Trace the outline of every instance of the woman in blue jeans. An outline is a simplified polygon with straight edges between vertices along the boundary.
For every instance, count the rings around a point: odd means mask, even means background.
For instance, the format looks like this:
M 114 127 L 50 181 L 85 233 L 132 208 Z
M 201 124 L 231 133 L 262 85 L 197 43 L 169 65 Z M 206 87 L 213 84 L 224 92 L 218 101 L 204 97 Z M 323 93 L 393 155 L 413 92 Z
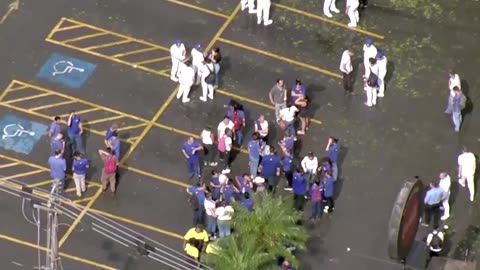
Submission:
M 219 232 L 219 237 L 222 238 L 227 236 L 231 234 L 231 220 L 233 216 L 234 211 L 233 207 L 232 207 L 225 202 L 223 200 L 218 207 L 216 209 L 215 213 L 217 217 L 217 224 Z

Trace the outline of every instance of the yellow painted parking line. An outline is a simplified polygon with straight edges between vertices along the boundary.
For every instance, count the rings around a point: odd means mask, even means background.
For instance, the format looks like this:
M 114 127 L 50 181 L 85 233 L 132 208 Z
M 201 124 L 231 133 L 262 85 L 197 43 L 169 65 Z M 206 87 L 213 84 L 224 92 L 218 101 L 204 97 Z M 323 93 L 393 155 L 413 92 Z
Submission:
M 120 119 L 125 117 L 122 115 L 117 115 L 115 116 L 104 118 L 99 119 L 91 121 L 88 121 L 88 124 L 95 124 L 104 122 L 109 121 Z
M 123 126 L 119 128 L 119 131 L 123 131 L 127 130 L 134 129 L 141 127 L 146 126 L 146 123 L 142 123 L 142 124 L 133 125 L 129 126 Z
M 17 162 L 11 162 L 13 163 L 9 163 L 0 165 L 0 169 L 1 169 L 17 166 L 21 164 Z
M 96 209 L 90 209 L 89 212 L 104 216 L 109 218 L 133 225 L 155 232 L 183 240 L 183 236 L 176 233 L 165 230 L 154 226 L 136 221 L 107 212 Z
M 177 0 L 166 0 L 166 1 L 182 6 L 187 7 L 191 9 L 197 10 L 208 14 L 227 19 L 229 18 L 229 15 L 223 14 L 216 11 L 214 11 L 198 6 L 192 4 Z
M 0 154 L 0 158 L 9 160 L 11 161 L 20 163 L 35 168 L 44 172 L 49 172 L 50 170 L 49 168 L 43 167 L 35 164 L 29 163 L 19 159 L 10 157 L 2 154 Z
M 147 60 L 135 63 L 137 65 L 141 65 L 148 64 L 156 62 L 158 62 L 166 60 L 171 59 L 171 56 L 167 56 L 165 57 L 161 57 Z
M 92 206 L 102 193 L 102 189 L 98 189 L 98 190 L 93 197 L 85 207 L 72 224 L 68 229 L 59 242 L 59 248 L 61 248 L 65 242 L 74 230 L 76 228 L 83 217 Z
M 83 25 L 70 25 L 72 26 L 68 26 L 60 28 L 57 29 L 56 32 L 60 32 L 64 31 L 71 30 L 84 27 Z
M 83 198 L 82 199 L 74 200 L 73 203 L 78 204 L 82 202 L 88 201 L 93 199 L 95 197 L 93 196 L 89 197 Z
M 61 28 L 62 24 L 65 22 L 65 18 L 62 18 L 54 27 L 49 34 L 48 33 L 47 39 L 50 39 L 56 32 L 57 34 L 57 30 Z
M 158 50 L 158 48 L 153 47 L 150 47 L 146 48 L 138 49 L 136 50 L 123 53 L 116 54 L 110 57 L 116 58 L 120 58 L 122 57 L 140 53 L 147 52 L 151 51 Z
M 8 180 L 15 179 L 23 177 L 40 173 L 44 172 L 44 170 L 36 169 L 38 170 L 30 171 L 26 172 L 12 175 L 3 177 L 0 178 L 0 181 L 4 181 Z
M 183 187 L 187 187 L 192 186 L 188 184 L 174 179 L 162 176 L 149 172 L 133 167 L 127 165 L 121 164 L 118 166 L 129 171 L 137 173 L 142 175 L 147 176 L 160 181 L 172 184 Z
M 76 187 L 72 187 L 64 190 L 65 193 L 69 193 L 75 191 L 76 191 Z
M 108 35 L 108 33 L 100 32 L 98 33 L 96 33 L 82 36 L 70 39 L 65 40 L 61 41 L 65 43 L 70 43 L 87 39 L 91 39 L 92 38 L 101 36 Z
M 66 105 L 76 103 L 76 101 L 74 100 L 66 100 L 68 101 L 58 102 L 41 106 L 35 107 L 29 109 L 27 110 L 36 111 L 51 108 Z
M 95 108 L 90 108 L 82 110 L 76 111 L 76 114 L 80 114 L 79 115 L 87 113 L 97 111 L 102 109 L 98 107 L 93 107 Z M 70 115 L 70 113 L 66 113 L 66 114 L 59 115 L 59 117 L 64 118 Z
M 31 96 L 23 97 L 15 99 L 7 100 L 8 101 L 4 101 L 1 103 L 8 104 L 25 101 L 35 99 L 52 95 L 53 94 L 47 93 L 43 93 L 39 94 Z M 11 92 L 13 90 L 8 90 L 8 92 Z M 24 89 L 28 87 L 26 87 L 21 88 Z
M 110 270 L 117 270 L 116 268 L 100 263 L 79 257 L 62 252 L 59 252 L 59 255 L 64 258 L 65 258 L 91 266 L 101 269 Z M 47 248 L 25 241 L 9 236 L 1 234 L 0 235 L 0 239 L 14 243 L 24 246 L 29 247 L 34 249 L 38 249 L 45 252 L 47 251 Z
M 26 186 L 32 188 L 41 186 L 45 185 L 50 184 L 52 183 L 52 179 L 48 179 L 50 180 L 45 180 L 32 184 Z
M 318 72 L 342 80 L 343 76 L 335 72 L 331 71 L 298 61 L 273 53 L 266 51 L 261 50 L 247 45 L 230 40 L 223 38 L 218 38 L 218 41 L 237 47 L 250 51 L 266 56 L 285 62 L 294 65 Z
M 86 50 L 93 50 L 103 48 L 114 46 L 115 46 L 132 42 L 132 40 L 120 40 L 122 41 L 117 41 L 109 43 L 106 43 L 99 45 L 83 48 Z
M 273 3 L 271 4 L 282 9 L 305 16 L 311 18 L 318 20 L 346 29 L 364 34 L 378 39 L 382 39 L 386 38 L 382 35 L 378 34 L 359 28 L 355 28 L 347 27 L 349 26 L 345 23 L 338 22 L 334 20 L 321 16 L 301 10 L 287 6 L 277 3 Z
M 19 86 L 21 87 L 7 88 L 9 93 L 10 92 L 26 89 L 28 87 L 26 86 Z

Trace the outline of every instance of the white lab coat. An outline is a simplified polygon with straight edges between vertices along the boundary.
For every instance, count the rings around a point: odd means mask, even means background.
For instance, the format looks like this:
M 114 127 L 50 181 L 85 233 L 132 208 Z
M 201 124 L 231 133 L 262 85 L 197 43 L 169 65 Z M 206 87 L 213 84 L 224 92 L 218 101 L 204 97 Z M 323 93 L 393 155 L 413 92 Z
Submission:
M 358 22 L 359 22 L 359 14 L 358 10 L 359 4 L 359 0 L 347 0 L 346 2 L 347 14 L 350 20 L 350 26 L 356 27 Z
M 450 78 L 449 81 L 450 96 L 454 96 L 455 95 L 453 89 L 455 86 L 461 89 L 461 83 L 460 78 L 458 74 L 455 74 L 454 78 Z
M 241 7 L 242 11 L 246 9 L 247 7 L 249 11 L 249 13 L 251 13 L 255 12 L 255 5 L 254 0 L 241 0 Z M 258 3 L 257 4 L 258 6 Z M 257 8 L 258 10 L 258 7 Z
M 181 96 L 182 98 L 182 102 L 188 102 L 189 100 L 188 96 L 192 85 L 194 84 L 195 76 L 195 71 L 193 67 L 192 66 L 188 66 L 182 63 L 180 66 L 178 73 L 179 83 L 179 89 L 177 93 L 177 98 L 178 100 Z
M 368 47 L 365 43 L 363 47 L 364 55 L 364 65 L 365 71 L 364 75 L 368 78 L 366 75 L 366 73 L 370 65 L 369 60 L 369 58 L 376 58 L 377 53 L 377 49 L 373 44 L 369 46 Z
M 451 179 L 449 175 L 447 175 L 447 176 L 439 181 L 439 186 L 445 191 L 446 195 L 446 197 L 444 201 L 443 202 L 444 213 L 442 219 L 446 219 L 449 217 L 450 211 L 449 200 L 451 184 Z
M 204 60 L 204 58 L 203 53 L 195 48 L 193 48 L 191 52 L 192 61 L 192 65 L 196 73 L 196 81 L 195 83 L 196 85 L 200 84 L 201 75 L 200 70 L 201 67 Z
M 388 61 L 386 56 L 385 56 L 381 59 L 377 59 L 376 65 L 377 65 L 379 70 L 378 81 L 379 92 L 378 95 L 383 97 L 384 95 L 385 86 L 384 81 L 387 71 L 387 61 Z
M 214 64 L 212 63 L 208 63 L 210 64 L 203 63 L 200 69 L 201 76 L 202 94 L 202 95 L 201 99 L 206 100 L 208 94 L 208 98 L 213 99 L 214 97 L 214 91 L 213 84 L 208 84 L 205 82 L 205 78 L 211 73 L 215 73 Z
M 186 55 L 186 51 L 185 47 L 183 43 L 181 43 L 179 47 L 175 44 L 174 44 L 170 47 L 170 51 L 172 62 L 171 75 L 171 79 L 174 81 L 178 81 L 178 72 L 180 63 L 185 59 Z
M 257 0 L 257 23 L 260 24 L 263 20 L 264 25 L 266 25 L 271 24 L 270 15 L 271 1 L 269 0 Z
M 365 89 L 367 97 L 367 100 L 366 105 L 370 107 L 374 105 L 376 105 L 377 95 L 377 87 L 374 87 L 368 86 L 366 82 L 365 83 Z M 371 72 L 372 72 L 377 75 L 378 78 L 379 74 L 379 70 L 378 65 L 376 65 L 370 66 L 370 63 L 369 66 L 366 70 L 365 79 L 366 80 L 368 80 L 369 77 Z

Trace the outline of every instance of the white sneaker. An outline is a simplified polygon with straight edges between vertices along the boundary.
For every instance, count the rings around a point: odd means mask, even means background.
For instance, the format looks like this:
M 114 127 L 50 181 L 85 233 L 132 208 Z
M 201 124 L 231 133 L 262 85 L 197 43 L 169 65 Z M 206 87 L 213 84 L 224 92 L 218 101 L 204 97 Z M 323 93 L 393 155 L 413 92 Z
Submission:
M 188 98 L 181 101 L 184 103 L 188 103 L 190 100 L 190 98 Z
M 370 104 L 367 102 L 364 103 L 364 104 L 369 107 L 372 107 L 372 104 Z
M 470 198 L 471 203 L 472 202 L 474 201 L 474 197 L 472 195 Z
M 272 24 L 273 22 L 273 20 L 269 19 L 271 20 L 269 20 L 265 22 L 264 21 L 264 26 L 267 26 Z
M 207 98 L 205 97 L 200 97 L 199 99 L 204 102 L 208 101 L 207 100 Z
M 340 10 L 338 8 L 334 7 L 329 9 L 331 10 L 329 11 L 331 11 L 338 14 L 339 12 L 340 14 Z
M 334 16 L 330 13 L 324 13 L 325 16 L 329 18 L 332 18 Z
M 384 97 L 384 94 L 378 94 L 377 97 Z
M 222 169 L 222 174 L 227 174 L 231 172 L 231 170 L 229 169 L 224 169 L 223 171 Z
M 352 28 L 356 28 L 357 26 L 357 24 L 348 23 L 347 26 Z
M 259 24 L 261 24 L 261 19 L 260 21 L 258 20 L 257 19 L 257 24 L 261 25 Z
M 250 9 L 249 12 L 249 14 L 256 14 L 257 12 L 258 11 L 254 9 Z
M 214 98 L 214 96 L 213 95 L 209 95 L 208 98 L 213 100 Z
M 441 219 L 443 221 L 447 220 L 449 217 L 450 216 L 442 216 Z
M 178 78 L 175 77 L 171 77 L 171 80 L 175 82 L 178 82 Z
M 243 11 L 248 7 L 246 5 L 242 5 L 241 7 L 241 11 Z

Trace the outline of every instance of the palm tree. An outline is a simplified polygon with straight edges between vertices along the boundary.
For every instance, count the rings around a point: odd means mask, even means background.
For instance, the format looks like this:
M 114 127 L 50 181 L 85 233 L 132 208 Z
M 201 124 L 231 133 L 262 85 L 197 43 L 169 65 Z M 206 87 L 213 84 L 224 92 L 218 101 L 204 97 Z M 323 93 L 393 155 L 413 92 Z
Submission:
M 217 270 L 229 270 L 233 269 L 238 270 L 251 270 L 264 269 L 272 265 L 273 260 L 270 254 L 261 250 L 261 248 L 257 246 L 253 238 L 245 238 L 240 235 L 236 234 L 221 239 L 217 241 L 218 253 L 214 254 L 207 254 L 203 259 L 204 262 Z
M 247 241 L 247 238 L 254 242 L 256 247 L 269 254 L 272 259 L 278 256 L 284 257 L 297 266 L 298 262 L 288 248 L 288 246 L 293 246 L 297 249 L 305 249 L 305 245 L 307 238 L 307 234 L 304 227 L 297 225 L 303 214 L 298 212 L 293 209 L 291 200 L 286 200 L 280 196 L 273 196 L 269 194 L 265 194 L 261 197 L 256 197 L 255 200 L 254 212 L 250 212 L 240 205 L 234 205 L 235 210 L 235 214 L 232 221 L 235 235 L 243 241 Z

